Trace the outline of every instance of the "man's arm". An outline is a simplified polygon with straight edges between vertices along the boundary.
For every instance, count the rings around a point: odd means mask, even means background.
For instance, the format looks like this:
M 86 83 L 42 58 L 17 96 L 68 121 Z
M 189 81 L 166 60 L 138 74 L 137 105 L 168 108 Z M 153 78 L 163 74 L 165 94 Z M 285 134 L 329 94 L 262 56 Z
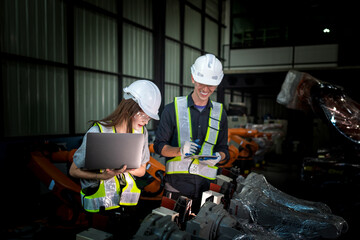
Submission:
M 228 145 L 228 128 L 227 115 L 225 111 L 226 110 L 223 110 L 221 122 L 220 129 L 218 137 L 217 143 L 214 148 L 214 152 L 219 152 L 221 156 L 221 160 L 227 159 L 229 158 Z
M 174 157 L 179 156 L 181 155 L 180 151 L 180 147 L 174 146 L 172 146 L 171 142 L 173 137 L 174 137 L 176 125 L 175 112 L 174 108 L 174 104 L 173 103 L 166 106 L 165 107 L 161 115 L 160 121 L 156 131 L 155 133 L 156 137 L 154 143 L 154 151 L 159 154 L 166 157 Z
M 161 152 L 161 155 L 167 157 L 172 157 L 181 156 L 180 147 L 173 147 L 169 145 L 164 145 Z

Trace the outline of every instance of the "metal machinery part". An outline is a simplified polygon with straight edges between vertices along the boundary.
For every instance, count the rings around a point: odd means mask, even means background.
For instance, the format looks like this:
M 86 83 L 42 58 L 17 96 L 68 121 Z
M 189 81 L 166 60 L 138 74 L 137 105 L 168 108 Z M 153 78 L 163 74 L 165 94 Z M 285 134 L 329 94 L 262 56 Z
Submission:
M 144 239 L 161 240 L 166 239 L 175 240 L 180 239 L 203 240 L 267 240 L 294 239 L 336 238 L 347 231 L 348 227 L 347 223 L 342 217 L 332 214 L 330 209 L 325 203 L 307 201 L 285 194 L 268 183 L 263 175 L 252 172 L 245 178 L 239 176 L 236 181 L 237 185 L 234 194 L 230 197 L 223 191 L 219 191 L 225 193 L 220 204 L 217 198 L 220 194 L 213 194 L 210 190 L 202 196 L 206 199 L 199 212 L 196 216 L 187 215 L 191 199 L 184 198 L 174 206 L 174 211 L 158 208 L 144 220 L 134 239 Z M 223 184 L 231 188 L 230 183 L 224 182 Z
M 139 229 L 132 239 L 135 240 L 174 240 L 190 240 L 192 236 L 188 233 L 180 230 L 176 223 L 171 220 L 173 216 L 169 215 L 164 216 L 157 213 L 150 213 L 143 221 Z
M 204 203 L 199 212 L 197 216 L 193 219 L 187 222 L 186 231 L 194 236 L 210 240 L 217 239 L 222 240 L 229 239 L 233 239 L 238 235 L 243 234 L 238 230 L 236 228 L 238 223 L 235 217 L 231 216 L 224 208 L 223 204 L 216 204 L 209 201 Z
M 336 238 L 347 231 L 348 227 L 347 223 L 342 217 L 332 214 L 330 209 L 326 204 L 298 199 L 282 192 L 271 185 L 267 182 L 263 175 L 252 172 L 244 181 L 239 181 L 238 189 L 231 200 L 229 212 L 239 220 L 244 219 L 249 222 L 253 222 L 267 229 L 272 230 L 278 235 L 282 237 L 294 239 L 310 239 L 322 237 L 323 238 Z

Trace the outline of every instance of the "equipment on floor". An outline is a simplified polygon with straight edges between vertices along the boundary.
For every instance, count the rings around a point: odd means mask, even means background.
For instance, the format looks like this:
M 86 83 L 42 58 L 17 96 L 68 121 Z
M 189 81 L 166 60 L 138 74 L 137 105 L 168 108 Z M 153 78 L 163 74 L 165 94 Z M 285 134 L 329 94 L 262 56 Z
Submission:
M 61 201 L 61 203 L 56 210 L 56 214 L 62 221 L 65 225 L 78 224 L 87 224 L 85 215 L 81 213 L 80 192 L 81 188 L 79 184 L 76 183 L 55 166 L 54 163 L 65 163 L 72 162 L 72 157 L 76 150 L 76 149 L 69 151 L 62 151 L 45 153 L 42 151 L 35 151 L 31 153 L 31 157 L 28 166 L 29 168 L 40 181 L 47 186 L 48 190 Z
M 150 239 L 154 240 L 169 239 L 225 240 L 236 239 L 268 239 L 272 240 L 289 239 L 308 239 L 329 238 L 333 239 L 337 238 L 348 230 L 347 222 L 341 217 L 331 213 L 331 209 L 325 204 L 320 202 L 315 202 L 299 199 L 280 191 L 268 183 L 263 175 L 252 172 L 245 178 L 240 174 L 236 180 L 237 184 L 235 193 L 232 191 L 229 208 L 223 204 L 224 195 L 217 193 L 215 194 L 210 191 L 203 194 L 203 203 L 197 215 L 188 215 L 185 228 L 183 224 L 179 225 L 179 216 L 182 214 L 177 215 L 176 205 L 166 204 L 160 208 L 155 210 L 145 218 L 133 239 Z M 172 206 L 167 212 L 163 209 L 165 205 Z
M 321 116 L 341 135 L 353 143 L 360 144 L 360 104 L 350 98 L 344 91 L 342 87 L 319 80 L 307 73 L 294 70 L 290 70 L 287 74 L 277 98 L 277 102 L 284 105 L 288 108 L 300 110 L 307 112 L 311 111 Z
M 267 182 L 263 175 L 252 172 L 245 178 L 239 178 L 237 191 L 234 195 L 229 210 L 233 215 L 242 220 L 247 219 L 262 226 L 267 229 L 271 230 L 283 238 L 288 238 L 291 236 L 298 236 L 299 239 L 326 238 L 337 238 L 343 233 L 347 232 L 348 228 L 348 224 L 342 217 L 332 214 L 330 209 L 326 204 L 319 202 L 313 202 L 299 199 L 289 195 L 277 189 Z

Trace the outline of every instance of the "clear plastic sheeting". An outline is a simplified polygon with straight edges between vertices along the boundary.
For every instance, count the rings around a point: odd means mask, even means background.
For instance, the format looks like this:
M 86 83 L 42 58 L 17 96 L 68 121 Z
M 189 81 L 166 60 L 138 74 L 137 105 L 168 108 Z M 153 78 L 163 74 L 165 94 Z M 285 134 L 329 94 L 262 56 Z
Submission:
M 333 85 L 329 83 L 321 81 L 306 73 L 290 70 L 287 75 L 280 91 L 277 97 L 277 102 L 284 105 L 289 108 L 306 111 L 311 110 L 324 116 L 335 128 L 342 135 L 349 140 L 357 144 L 360 144 L 360 104 L 356 102 L 346 95 L 341 87 Z
M 238 235 L 234 236 L 232 240 L 280 240 L 283 239 L 274 232 L 275 231 L 270 231 L 259 225 L 255 223 L 250 223 L 247 221 L 244 221 L 240 222 L 240 228 L 243 233 Z
M 259 225 L 270 231 L 275 233 L 283 239 L 305 239 L 324 238 L 333 239 L 338 237 L 343 233 L 347 231 L 348 227 L 347 223 L 342 217 L 332 214 L 330 209 L 326 204 L 299 199 L 282 192 L 268 183 L 263 175 L 252 172 L 245 179 L 241 177 L 237 178 L 238 184 L 238 189 L 234 194 L 230 204 L 229 212 L 233 215 L 240 221 L 248 219 L 249 223 L 254 223 Z
M 266 178 L 262 174 L 258 174 L 252 171 L 245 179 L 240 176 L 238 179 L 238 186 L 242 186 L 247 185 L 256 188 L 260 188 L 265 196 L 280 204 L 297 211 L 312 213 L 331 213 L 331 209 L 324 203 L 304 200 L 294 197 L 281 191 L 277 189 L 267 182 Z
M 249 223 L 246 221 L 238 221 L 238 219 L 225 210 L 223 204 L 217 204 L 208 201 L 204 203 L 199 212 L 197 216 L 193 219 L 187 222 L 186 231 L 192 234 L 196 239 L 217 240 L 281 240 L 281 238 L 275 234 L 260 226 L 253 223 Z

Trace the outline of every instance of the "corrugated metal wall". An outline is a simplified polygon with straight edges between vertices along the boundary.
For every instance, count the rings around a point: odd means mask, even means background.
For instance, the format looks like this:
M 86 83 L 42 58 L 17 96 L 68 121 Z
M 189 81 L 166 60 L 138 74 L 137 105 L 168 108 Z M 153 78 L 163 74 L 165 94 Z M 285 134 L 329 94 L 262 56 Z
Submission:
M 153 28 L 152 19 L 153 19 L 152 12 L 152 0 L 124 0 L 122 1 L 123 5 L 123 17 L 128 19 L 143 26 L 151 29 Z
M 115 1 L 85 0 L 86 4 L 77 1 L 71 2 L 59 0 L 2 0 L 0 4 L 1 22 L 1 52 L 7 54 L 2 60 L 2 89 L 5 137 L 68 134 L 82 134 L 89 128 L 89 120 L 102 119 L 115 109 L 122 94 L 119 90 L 120 84 L 123 88 L 137 79 L 145 79 L 154 80 L 154 73 L 153 0 L 133 0 Z M 172 101 L 175 96 L 179 96 L 181 87 L 183 95 L 190 93 L 193 87 L 190 75 L 190 67 L 202 51 L 212 52 L 218 55 L 218 24 L 205 17 L 204 40 L 201 34 L 201 0 L 182 2 L 178 0 L 168 0 L 166 8 L 165 38 L 165 90 L 163 102 L 166 104 Z M 206 11 L 214 20 L 218 18 L 218 0 L 206 0 Z M 180 39 L 180 4 L 185 4 L 184 19 L 184 39 Z M 118 28 L 117 4 L 122 4 L 122 27 Z M 68 17 L 72 5 L 74 4 L 73 19 Z M 74 32 L 69 34 L 67 27 L 73 23 Z M 200 49 L 203 40 L 205 49 Z M 74 56 L 73 62 L 67 58 Z M 149 129 L 154 125 L 150 122 Z M 216 98 L 216 92 L 211 98 Z M 122 33 L 117 32 L 122 28 Z M 118 56 L 120 51 L 123 56 Z M 69 40 L 69 36 L 74 38 Z
M 123 55 L 122 59 L 123 63 L 123 73 L 127 75 L 135 76 L 139 78 L 152 79 L 153 77 L 153 38 L 152 33 L 146 31 L 139 28 L 134 27 L 124 23 L 123 30 Z
M 16 136 L 46 135 L 55 134 L 66 134 L 69 130 L 68 90 L 67 69 L 59 67 L 54 67 L 22 62 L 8 61 L 2 60 L 2 81 L 4 120 L 4 135 L 9 137 Z M 2 18 L 1 31 L 1 51 L 10 54 L 62 63 L 67 63 L 67 50 L 65 23 L 65 7 L 62 1 L 5 0 L 1 1 L 0 10 Z
M 75 65 L 78 66 L 110 72 L 118 73 L 118 51 L 117 26 L 116 19 L 111 18 L 104 15 L 101 15 L 88 10 L 75 8 L 75 21 L 74 41 Z
M 118 82 L 116 77 L 109 75 L 102 74 L 83 71 L 75 71 L 75 117 L 76 121 L 75 130 L 76 133 L 83 133 L 87 131 L 90 125 L 87 123 L 91 120 L 99 120 L 110 114 L 116 108 L 118 100 Z
M 258 102 L 257 109 L 258 107 L 257 116 L 263 120 L 264 116 L 269 115 L 276 119 L 285 119 L 283 118 L 287 117 L 287 112 L 286 107 L 276 102 L 276 97 L 274 98 L 265 97 L 261 97 L 258 100 Z
M 4 134 L 9 137 L 18 136 L 46 135 L 55 134 L 65 134 L 69 132 L 68 97 L 67 71 L 65 69 L 32 64 L 20 63 L 8 61 L 2 64 L 3 83 L 2 88 L 3 93 L 4 121 Z
M 36 1 L 24 0 L 1 0 L 0 10 L 2 18 L 1 30 L 2 34 L 1 41 L 1 51 L 14 54 L 58 62 L 66 63 L 67 59 L 67 53 L 65 21 L 65 7 L 63 1 L 52 1 L 40 0 Z

